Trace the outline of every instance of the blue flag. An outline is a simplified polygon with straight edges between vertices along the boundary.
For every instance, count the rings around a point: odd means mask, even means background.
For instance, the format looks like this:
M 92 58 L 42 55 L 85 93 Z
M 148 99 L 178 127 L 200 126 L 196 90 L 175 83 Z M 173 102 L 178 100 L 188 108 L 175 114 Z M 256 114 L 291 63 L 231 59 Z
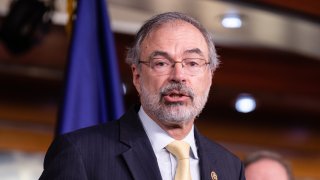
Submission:
M 62 106 L 60 111 L 57 128 L 57 133 L 61 134 L 85 127 L 117 119 L 123 114 L 123 91 L 120 81 L 118 64 L 114 44 L 113 34 L 111 30 L 105 0 L 78 0 L 76 14 L 76 19 L 74 23 L 71 43 L 69 51 L 69 60 L 66 73 L 64 97 Z

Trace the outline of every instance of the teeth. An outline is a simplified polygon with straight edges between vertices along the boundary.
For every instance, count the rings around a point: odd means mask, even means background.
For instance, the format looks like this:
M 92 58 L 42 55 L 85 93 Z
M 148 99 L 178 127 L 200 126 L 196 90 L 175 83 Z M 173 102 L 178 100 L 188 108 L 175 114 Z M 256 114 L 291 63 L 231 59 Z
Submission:
M 171 94 L 168 96 L 173 97 L 182 97 L 184 95 L 180 94 Z

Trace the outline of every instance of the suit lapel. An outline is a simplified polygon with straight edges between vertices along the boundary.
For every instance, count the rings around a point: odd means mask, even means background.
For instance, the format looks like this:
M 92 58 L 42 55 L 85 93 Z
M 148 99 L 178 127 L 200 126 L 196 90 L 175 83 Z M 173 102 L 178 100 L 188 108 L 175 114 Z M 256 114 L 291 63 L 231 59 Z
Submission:
M 242 164 L 240 160 L 218 144 L 215 143 L 206 138 L 199 134 L 199 132 L 195 129 L 195 136 L 198 148 L 198 152 L 200 161 L 200 172 L 202 180 L 206 180 L 211 179 L 211 180 L 224 179 L 229 179 L 233 180 L 238 179 L 246 179 L 243 175 L 243 168 Z
M 206 145 L 206 144 L 208 140 L 204 138 L 201 134 L 200 135 L 198 131 L 195 127 L 195 136 L 196 142 L 198 149 L 198 154 L 200 161 L 200 176 L 202 180 L 207 180 L 214 179 L 212 176 L 216 173 L 218 169 L 217 164 L 217 159 L 214 155 L 215 153 L 213 149 L 207 149 L 208 145 Z
M 149 140 L 146 134 L 140 121 L 136 111 L 132 107 L 131 110 L 123 116 L 120 120 L 120 141 L 130 147 L 126 152 L 122 153 L 122 155 L 129 168 L 134 179 L 141 180 L 147 180 L 151 179 L 156 180 L 161 180 L 161 176 L 157 161 L 151 145 Z

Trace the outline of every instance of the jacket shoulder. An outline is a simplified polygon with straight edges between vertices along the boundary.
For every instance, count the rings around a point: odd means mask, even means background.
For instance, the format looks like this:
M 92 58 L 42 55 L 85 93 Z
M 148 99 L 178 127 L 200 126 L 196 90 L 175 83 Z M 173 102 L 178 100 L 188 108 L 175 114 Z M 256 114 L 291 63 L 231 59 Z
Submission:
M 231 152 L 221 145 L 203 136 L 198 134 L 198 141 L 200 157 L 200 161 L 203 168 L 205 168 L 205 173 L 206 175 L 213 171 L 218 175 L 219 179 L 223 179 L 232 180 L 238 179 L 242 180 L 245 179 L 243 170 L 244 170 L 243 164 L 239 158 Z

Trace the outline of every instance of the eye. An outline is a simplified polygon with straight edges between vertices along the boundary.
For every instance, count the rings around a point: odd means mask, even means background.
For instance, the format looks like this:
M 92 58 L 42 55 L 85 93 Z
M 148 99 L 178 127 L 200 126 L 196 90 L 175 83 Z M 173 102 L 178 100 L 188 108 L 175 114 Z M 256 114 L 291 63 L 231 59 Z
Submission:
M 171 64 L 169 60 L 162 58 L 155 58 L 157 59 L 152 59 L 152 67 L 157 68 L 161 68 L 170 66 Z
M 201 60 L 199 59 L 185 59 L 184 62 L 185 65 L 189 67 L 197 67 L 201 65 Z

